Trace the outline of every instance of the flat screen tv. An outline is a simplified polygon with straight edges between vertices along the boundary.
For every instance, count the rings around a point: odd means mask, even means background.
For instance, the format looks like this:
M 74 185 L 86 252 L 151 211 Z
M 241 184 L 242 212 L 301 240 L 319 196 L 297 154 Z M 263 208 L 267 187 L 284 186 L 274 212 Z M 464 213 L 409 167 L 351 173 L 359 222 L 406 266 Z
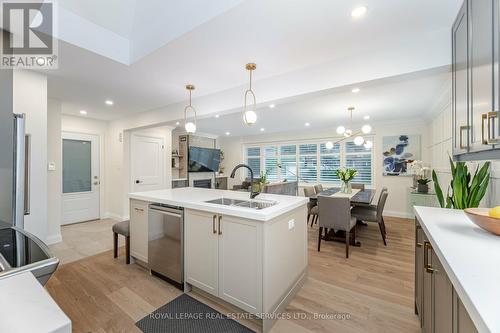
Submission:
M 204 148 L 191 146 L 189 149 L 188 172 L 216 172 L 219 170 L 220 160 L 220 150 L 216 149 Z

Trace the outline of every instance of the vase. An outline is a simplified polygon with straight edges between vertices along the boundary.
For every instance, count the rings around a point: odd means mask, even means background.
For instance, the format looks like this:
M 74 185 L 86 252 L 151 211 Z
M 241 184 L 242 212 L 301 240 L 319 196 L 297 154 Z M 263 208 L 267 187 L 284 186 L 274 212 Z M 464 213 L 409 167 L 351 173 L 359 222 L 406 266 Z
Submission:
M 428 193 L 429 188 L 428 185 L 429 184 L 418 184 L 417 187 L 417 192 L 422 193 Z
M 341 185 L 341 193 L 345 193 L 348 194 L 352 193 L 352 187 L 349 181 L 343 181 Z

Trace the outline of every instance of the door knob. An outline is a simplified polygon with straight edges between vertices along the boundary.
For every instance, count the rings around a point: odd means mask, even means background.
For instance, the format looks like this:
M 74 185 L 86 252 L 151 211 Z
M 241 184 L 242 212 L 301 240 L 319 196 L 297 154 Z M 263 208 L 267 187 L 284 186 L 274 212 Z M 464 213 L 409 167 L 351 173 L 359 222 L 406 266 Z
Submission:
M 142 181 L 140 180 L 136 180 L 135 183 L 138 184 L 142 183 Z

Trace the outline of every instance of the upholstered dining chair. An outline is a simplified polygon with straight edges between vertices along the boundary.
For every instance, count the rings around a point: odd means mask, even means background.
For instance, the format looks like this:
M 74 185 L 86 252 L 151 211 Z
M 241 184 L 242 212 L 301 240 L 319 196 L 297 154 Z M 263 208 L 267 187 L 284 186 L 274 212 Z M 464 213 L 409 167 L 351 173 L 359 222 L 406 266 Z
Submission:
M 323 187 L 322 184 L 318 184 L 314 186 L 314 188 L 317 194 L 323 191 Z
M 351 238 L 355 238 L 355 233 L 356 219 L 351 214 L 351 208 L 350 199 L 345 197 L 339 197 L 321 196 L 318 196 L 319 222 L 318 249 L 318 253 L 320 250 L 323 228 L 345 231 L 346 257 L 347 259 L 349 256 L 349 245 Z
M 315 202 L 309 202 L 307 204 L 308 211 L 307 220 L 308 224 L 312 217 L 311 226 L 312 227 L 314 223 L 317 218 L 318 213 L 317 210 L 317 206 Z M 315 190 L 313 186 L 309 186 L 304 188 L 304 193 L 305 197 L 310 197 L 316 194 Z
M 351 183 L 352 190 L 353 189 L 358 189 L 362 191 L 366 190 L 365 189 L 365 184 L 357 183 Z
M 383 212 L 384 208 L 388 195 L 388 191 L 386 187 L 384 187 L 381 192 L 378 201 L 377 205 L 363 206 L 358 206 L 354 207 L 351 211 L 352 216 L 362 221 L 369 222 L 374 222 L 378 223 L 380 231 L 383 241 L 384 245 L 387 245 L 386 240 L 386 231 L 385 222 L 383 216 Z

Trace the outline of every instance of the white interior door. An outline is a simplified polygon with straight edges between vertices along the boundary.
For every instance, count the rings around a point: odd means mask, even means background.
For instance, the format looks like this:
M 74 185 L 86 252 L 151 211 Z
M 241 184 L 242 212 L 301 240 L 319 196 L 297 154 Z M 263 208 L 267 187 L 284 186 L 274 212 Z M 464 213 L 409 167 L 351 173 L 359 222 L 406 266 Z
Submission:
M 164 146 L 164 138 L 160 137 L 145 136 L 137 134 L 132 134 L 131 141 L 131 179 L 132 183 L 131 187 L 133 192 L 137 192 L 161 189 L 164 188 L 165 169 L 164 166 L 165 161 Z
M 62 137 L 62 151 L 63 163 L 62 167 L 63 177 L 62 200 L 62 225 L 67 224 L 98 219 L 100 218 L 100 181 L 99 158 L 99 136 L 76 133 L 63 132 Z

